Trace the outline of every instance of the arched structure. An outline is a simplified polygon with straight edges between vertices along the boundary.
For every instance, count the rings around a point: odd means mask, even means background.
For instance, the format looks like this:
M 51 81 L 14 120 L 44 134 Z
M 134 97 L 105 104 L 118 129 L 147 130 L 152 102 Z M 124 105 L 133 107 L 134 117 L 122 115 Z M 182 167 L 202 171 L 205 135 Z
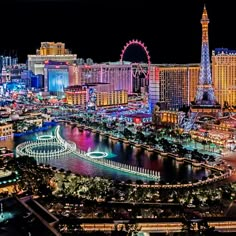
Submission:
M 62 139 L 59 132 L 60 126 L 57 126 L 54 131 L 55 135 L 48 134 L 39 136 L 36 140 L 28 141 L 24 142 L 20 144 L 16 147 L 16 156 L 29 156 L 34 157 L 37 161 L 41 162 L 41 159 L 48 159 L 64 157 L 76 150 L 76 144 L 70 141 L 66 141 Z
M 143 74 L 146 79 L 150 78 L 149 77 L 150 69 L 151 62 L 149 52 L 147 49 L 147 48 L 144 43 L 139 40 L 136 39 L 136 40 L 133 39 L 126 43 L 126 45 L 124 46 L 120 55 L 120 62 L 123 62 L 124 55 L 127 49 L 132 45 L 137 45 L 141 47 L 144 51 L 146 55 L 147 59 L 147 62 L 145 66 L 145 63 L 137 63 L 139 62 L 133 63 L 134 65 L 133 76 L 136 77 L 141 75 L 139 74 Z

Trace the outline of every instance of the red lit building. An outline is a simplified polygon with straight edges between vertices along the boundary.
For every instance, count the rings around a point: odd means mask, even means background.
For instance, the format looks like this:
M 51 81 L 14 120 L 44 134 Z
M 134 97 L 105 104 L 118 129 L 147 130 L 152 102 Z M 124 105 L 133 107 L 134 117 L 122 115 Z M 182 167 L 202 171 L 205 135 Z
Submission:
M 137 125 L 141 125 L 149 123 L 153 122 L 152 121 L 152 116 L 151 114 L 141 113 L 137 113 L 133 114 L 129 114 L 125 115 L 124 120 L 127 122 L 132 123 Z

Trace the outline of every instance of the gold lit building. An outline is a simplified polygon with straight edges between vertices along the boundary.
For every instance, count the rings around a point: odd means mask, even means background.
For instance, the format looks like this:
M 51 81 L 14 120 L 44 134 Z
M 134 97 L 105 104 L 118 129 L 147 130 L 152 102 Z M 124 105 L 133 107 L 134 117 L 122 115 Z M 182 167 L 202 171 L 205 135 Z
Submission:
M 2 123 L 4 124 L 0 124 L 0 140 L 3 139 L 7 138 L 8 137 L 12 137 L 13 133 L 13 125 L 10 123 Z
M 88 97 L 87 91 L 87 87 L 85 86 L 81 86 L 77 85 L 79 86 L 71 86 L 65 89 L 65 94 L 67 103 L 71 105 L 80 105 L 85 107 L 87 102 L 87 95 Z
M 43 123 L 43 119 L 42 118 L 34 117 L 30 117 L 32 118 L 28 118 L 25 122 L 29 125 L 35 125 L 35 127 L 42 127 Z
M 125 105 L 129 104 L 128 103 L 128 94 L 126 90 L 114 90 L 112 91 L 102 92 L 98 92 L 97 95 L 97 99 L 96 103 L 97 107 L 108 106 Z
M 37 55 L 62 55 L 69 54 L 69 50 L 65 48 L 65 44 L 61 42 L 41 42 L 41 48 L 36 51 Z
M 155 124 L 160 125 L 166 125 L 175 126 L 179 124 L 182 120 L 185 114 L 184 113 L 184 112 L 171 111 L 165 110 L 167 111 L 156 111 L 154 114 L 154 120 L 155 120 L 158 122 Z
M 67 103 L 73 105 L 80 105 L 85 107 L 88 103 L 90 98 L 89 97 L 89 89 L 94 87 L 96 92 L 96 100 L 95 102 L 97 107 L 109 106 L 126 105 L 128 102 L 128 92 L 125 90 L 111 90 L 107 89 L 107 91 L 106 91 L 101 87 L 108 88 L 109 88 L 109 84 L 98 84 L 96 87 L 96 84 L 92 84 L 88 86 L 79 86 L 81 85 L 73 86 L 69 86 L 69 87 L 65 89 L 65 94 Z
M 27 64 L 28 70 L 31 70 L 35 75 L 39 74 L 44 75 L 45 71 L 44 69 L 45 65 L 49 61 L 61 62 L 65 62 L 66 64 L 71 65 L 77 60 L 77 55 L 75 54 L 71 54 L 68 49 L 65 49 L 65 44 L 60 42 L 59 43 L 51 42 L 42 42 L 41 45 L 40 49 L 37 49 L 35 55 L 27 55 Z
M 199 81 L 200 65 L 196 64 L 197 65 L 193 64 L 188 66 L 188 72 L 187 70 L 189 80 L 188 95 L 188 104 L 189 106 L 190 102 L 194 100 L 196 95 L 197 86 Z
M 225 102 L 226 102 L 231 106 L 235 106 L 236 104 L 236 51 L 234 50 L 229 50 L 225 48 L 218 48 L 213 51 L 212 56 L 212 75 L 214 84 L 215 94 L 216 98 L 223 108 Z

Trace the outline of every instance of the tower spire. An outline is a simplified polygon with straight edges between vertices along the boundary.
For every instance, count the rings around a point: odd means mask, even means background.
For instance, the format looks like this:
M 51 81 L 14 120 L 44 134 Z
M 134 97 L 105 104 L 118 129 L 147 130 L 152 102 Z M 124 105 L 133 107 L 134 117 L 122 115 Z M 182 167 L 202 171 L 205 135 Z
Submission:
M 210 58 L 209 51 L 208 29 L 209 20 L 205 4 L 204 6 L 201 21 L 200 21 L 202 25 L 202 37 L 201 56 L 200 73 L 199 78 L 195 100 L 196 105 L 213 105 L 217 104 L 214 93 L 214 90 L 212 85 L 211 68 Z
M 206 7 L 205 3 L 204 6 L 202 16 L 201 21 L 200 21 L 202 25 L 202 42 L 207 42 L 208 44 L 208 25 L 210 21 L 209 20 L 206 8 Z
M 202 36 L 201 53 L 201 57 L 200 70 L 199 77 L 196 94 L 195 99 L 191 104 L 191 111 L 193 111 L 203 113 L 217 113 L 220 109 L 220 105 L 216 100 L 214 93 L 214 89 L 212 83 L 211 68 L 209 49 L 208 28 L 209 20 L 207 12 L 206 5 L 204 5 L 202 16 L 200 22 L 202 26 Z

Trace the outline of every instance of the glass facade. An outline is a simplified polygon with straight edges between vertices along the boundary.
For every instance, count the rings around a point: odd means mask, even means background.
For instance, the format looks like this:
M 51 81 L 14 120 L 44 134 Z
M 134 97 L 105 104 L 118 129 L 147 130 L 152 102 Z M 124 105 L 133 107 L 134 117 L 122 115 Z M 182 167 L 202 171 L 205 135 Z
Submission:
M 48 69 L 48 91 L 51 92 L 64 92 L 64 88 L 68 86 L 69 85 L 69 81 L 68 70 L 66 69 Z

